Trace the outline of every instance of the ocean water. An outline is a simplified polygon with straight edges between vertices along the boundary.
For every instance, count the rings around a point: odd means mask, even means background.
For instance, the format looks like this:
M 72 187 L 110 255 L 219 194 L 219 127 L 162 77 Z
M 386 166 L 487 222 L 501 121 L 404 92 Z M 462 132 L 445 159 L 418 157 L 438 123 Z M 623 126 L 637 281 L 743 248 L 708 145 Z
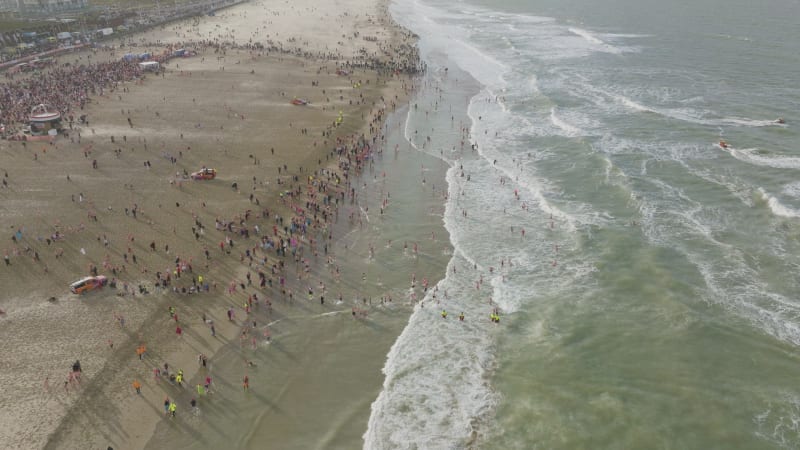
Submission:
M 448 193 L 443 217 L 453 249 L 446 277 L 420 302 L 386 359 L 384 388 L 373 404 L 363 448 L 800 448 L 800 305 L 797 270 L 800 241 L 800 181 L 798 55 L 800 4 L 795 0 L 760 2 L 705 0 L 699 2 L 551 0 L 395 0 L 390 10 L 397 21 L 419 35 L 419 47 L 428 67 L 405 120 L 406 145 L 447 162 Z M 502 320 L 492 324 L 488 315 L 496 308 Z

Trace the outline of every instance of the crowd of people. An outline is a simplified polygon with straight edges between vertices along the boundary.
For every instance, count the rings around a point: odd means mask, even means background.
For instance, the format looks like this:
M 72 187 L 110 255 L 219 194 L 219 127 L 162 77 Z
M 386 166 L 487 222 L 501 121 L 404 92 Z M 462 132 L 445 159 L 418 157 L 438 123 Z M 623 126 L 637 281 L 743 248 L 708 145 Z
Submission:
M 88 54 L 86 64 L 70 63 L 63 63 L 37 75 L 20 77 L 0 83 L 0 103 L 4 106 L 0 112 L 0 122 L 6 125 L 9 130 L 28 123 L 32 109 L 37 105 L 44 104 L 59 111 L 63 117 L 73 122 L 78 111 L 82 111 L 92 97 L 112 92 L 119 87 L 120 83 L 131 81 L 142 77 L 142 71 L 138 64 L 121 60 L 115 61 L 92 63 Z
M 384 144 L 383 123 L 389 110 L 396 106 L 395 99 L 383 98 L 375 104 L 361 131 L 349 134 L 337 133 L 335 122 L 327 127 L 322 145 L 313 151 L 320 156 L 315 167 L 290 166 L 289 162 L 279 164 L 277 176 L 280 192 L 275 202 L 263 202 L 252 194 L 248 207 L 227 215 L 204 205 L 191 213 L 192 220 L 167 233 L 144 235 L 104 228 L 93 207 L 96 193 L 85 191 L 72 198 L 78 207 L 88 209 L 89 224 L 69 226 L 56 223 L 46 230 L 25 229 L 25 235 L 4 258 L 8 266 L 14 259 L 36 254 L 36 261 L 47 267 L 36 249 L 52 248 L 57 262 L 64 251 L 60 246 L 84 233 L 96 233 L 98 243 L 108 249 L 98 265 L 89 267 L 90 273 L 106 272 L 111 280 L 108 286 L 121 296 L 158 295 L 167 302 L 186 295 L 223 295 L 228 320 L 238 328 L 243 347 L 248 344 L 256 351 L 260 343 L 272 340 L 268 321 L 275 301 L 288 305 L 308 293 L 309 299 L 324 305 L 326 295 L 332 297 L 324 280 L 326 272 L 337 280 L 340 269 L 333 254 L 334 230 L 341 209 L 358 209 L 362 202 L 358 178 L 370 164 L 373 154 Z M 94 98 L 129 89 L 124 84 L 145 77 L 137 62 L 117 58 L 104 62 L 92 62 L 87 55 L 76 63 L 63 63 L 34 76 L 23 76 L 0 83 L 0 122 L 14 126 L 27 123 L 32 108 L 40 103 L 52 106 L 71 123 Z M 320 66 L 370 70 L 382 76 L 413 75 L 424 69 L 413 45 L 381 46 L 378 53 L 346 58 L 334 52 L 318 52 L 275 42 L 239 44 L 221 39 L 182 42 L 167 48 L 190 47 L 200 55 L 222 55 L 232 50 L 246 50 L 256 57 L 276 53 L 315 61 L 337 61 Z M 179 399 L 191 397 L 191 408 L 198 407 L 211 389 L 210 358 L 202 354 L 196 371 L 175 370 L 152 350 L 160 345 L 139 334 L 134 355 L 154 373 L 152 384 L 140 376 L 128 381 L 136 394 L 146 394 L 153 384 L 162 384 L 169 395 L 164 404 L 166 416 L 175 418 Z M 195 311 L 183 313 L 170 306 L 168 327 L 179 340 L 188 332 L 216 338 L 219 324 Z M 124 211 L 126 220 L 155 225 L 155 215 L 133 203 L 113 207 Z M 258 380 L 249 373 L 255 363 L 245 360 L 242 387 L 246 393 Z M 196 385 L 197 395 L 181 390 L 192 376 L 207 380 Z M 178 254 L 179 240 L 195 242 L 191 251 Z M 366 318 L 366 310 L 353 306 L 352 314 L 356 321 Z M 242 270 L 232 277 L 229 270 L 220 270 L 238 261 Z M 123 314 L 114 313 L 114 322 L 123 329 L 127 326 Z M 242 191 L 263 187 L 253 178 L 253 186 L 241 186 Z M 350 215 L 350 226 L 358 226 L 360 219 Z M 117 353 L 122 346 L 109 341 L 109 347 Z M 72 371 L 67 388 L 77 383 Z M 149 159 L 141 170 L 150 170 Z M 41 233 L 50 238 L 34 238 Z

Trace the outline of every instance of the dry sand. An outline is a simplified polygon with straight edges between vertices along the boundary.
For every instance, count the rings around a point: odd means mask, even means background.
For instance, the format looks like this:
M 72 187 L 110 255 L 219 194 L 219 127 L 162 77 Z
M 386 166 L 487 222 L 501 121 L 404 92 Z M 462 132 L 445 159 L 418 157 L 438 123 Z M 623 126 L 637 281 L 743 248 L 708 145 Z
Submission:
M 285 164 L 290 175 L 307 176 L 309 171 L 332 164 L 327 158 L 334 138 L 362 130 L 371 113 L 405 99 L 408 77 L 378 77 L 374 71 L 356 70 L 348 78 L 335 75 L 335 61 L 230 49 L 222 56 L 209 49 L 196 57 L 172 60 L 164 77 L 151 76 L 98 98 L 86 108 L 90 122 L 69 140 L 59 136 L 54 145 L 0 141 L 0 168 L 8 173 L 9 188 L 0 191 L 0 230 L 4 230 L 2 249 L 11 255 L 11 266 L 0 267 L 0 306 L 8 313 L 0 321 L 4 357 L 0 369 L 0 440 L 5 448 L 143 448 L 163 416 L 162 402 L 172 387 L 153 380 L 152 368 L 169 361 L 172 369 L 182 368 L 189 380 L 198 372 L 197 354 L 213 355 L 220 347 L 237 338 L 241 324 L 225 320 L 225 309 L 234 306 L 240 318 L 246 294 L 226 295 L 230 280 L 243 280 L 248 267 L 239 260 L 240 246 L 229 255 L 218 251 L 225 234 L 214 229 L 214 218 L 230 219 L 248 209 L 257 212 L 264 208 L 288 217 L 288 210 L 277 203 L 278 179 L 292 180 L 277 168 Z M 355 57 L 363 47 L 370 54 L 401 34 L 388 23 L 384 5 L 371 0 L 349 0 L 320 4 L 309 0 L 289 2 L 267 0 L 251 2 L 182 24 L 171 24 L 142 36 L 143 42 L 197 40 L 221 35 L 245 44 L 250 39 Z M 87 274 L 89 263 L 102 267 L 104 260 L 127 269 L 117 277 L 132 286 L 146 284 L 150 295 L 122 296 L 110 289 L 80 297 L 68 294 L 67 284 Z M 155 271 L 171 271 L 176 257 L 193 261 L 194 275 L 202 274 L 213 286 L 211 292 L 190 296 L 152 292 Z M 361 353 L 375 365 L 371 390 L 378 390 L 381 378 L 377 371 L 399 327 L 382 334 L 378 347 Z M 203 165 L 216 168 L 220 177 L 209 182 L 175 181 L 176 172 L 195 171 Z M 79 358 L 84 369 L 80 386 L 64 386 L 71 363 Z M 167 306 L 176 305 L 185 334 L 177 339 Z M 213 339 L 200 317 L 203 312 L 216 322 L 218 339 Z M 197 218 L 207 228 L 198 241 L 191 231 Z M 149 348 L 144 362 L 137 359 L 134 348 L 142 342 Z M 92 58 L 118 58 L 123 53 L 100 50 Z M 288 103 L 295 96 L 307 98 L 312 105 L 298 107 Z M 66 238 L 48 245 L 44 240 L 58 229 Z M 142 396 L 137 396 L 130 385 L 135 378 L 144 384 Z M 341 111 L 344 124 L 323 137 Z M 24 241 L 14 244 L 9 238 L 21 227 Z M 136 204 L 139 212 L 136 220 L 122 211 Z M 138 256 L 137 264 L 122 261 L 125 253 Z M 265 231 L 273 221 L 256 221 Z M 295 400 L 291 395 L 272 400 L 288 402 Z M 61 59 L 87 58 L 85 52 Z M 364 40 L 364 35 L 381 37 L 378 41 Z M 87 217 L 90 212 L 97 214 L 97 223 Z M 122 327 L 116 319 L 120 314 L 126 321 Z M 250 202 L 251 192 L 261 205 Z M 275 309 L 290 308 L 278 302 Z M 206 262 L 204 247 L 212 257 Z M 174 165 L 165 156 L 178 158 Z

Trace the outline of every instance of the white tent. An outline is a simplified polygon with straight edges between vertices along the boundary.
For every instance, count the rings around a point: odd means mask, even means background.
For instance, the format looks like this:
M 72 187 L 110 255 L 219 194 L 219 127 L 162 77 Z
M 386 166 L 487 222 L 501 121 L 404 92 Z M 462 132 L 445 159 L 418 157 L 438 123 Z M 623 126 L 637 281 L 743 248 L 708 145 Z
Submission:
M 156 61 L 145 61 L 147 62 L 143 62 L 139 63 L 140 68 L 141 68 L 146 71 L 155 71 L 159 70 L 160 66 L 158 62 Z

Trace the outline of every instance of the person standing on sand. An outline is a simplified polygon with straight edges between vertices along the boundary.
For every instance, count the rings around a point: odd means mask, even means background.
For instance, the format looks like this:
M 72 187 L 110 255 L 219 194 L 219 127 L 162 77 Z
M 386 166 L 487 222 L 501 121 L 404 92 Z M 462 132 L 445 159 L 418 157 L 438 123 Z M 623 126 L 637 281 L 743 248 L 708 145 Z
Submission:
M 132 385 L 135 390 L 137 394 L 141 395 L 141 384 L 138 380 L 134 380 L 132 384 Z
M 246 374 L 243 379 L 243 387 L 244 391 L 248 391 L 249 389 L 249 378 Z

